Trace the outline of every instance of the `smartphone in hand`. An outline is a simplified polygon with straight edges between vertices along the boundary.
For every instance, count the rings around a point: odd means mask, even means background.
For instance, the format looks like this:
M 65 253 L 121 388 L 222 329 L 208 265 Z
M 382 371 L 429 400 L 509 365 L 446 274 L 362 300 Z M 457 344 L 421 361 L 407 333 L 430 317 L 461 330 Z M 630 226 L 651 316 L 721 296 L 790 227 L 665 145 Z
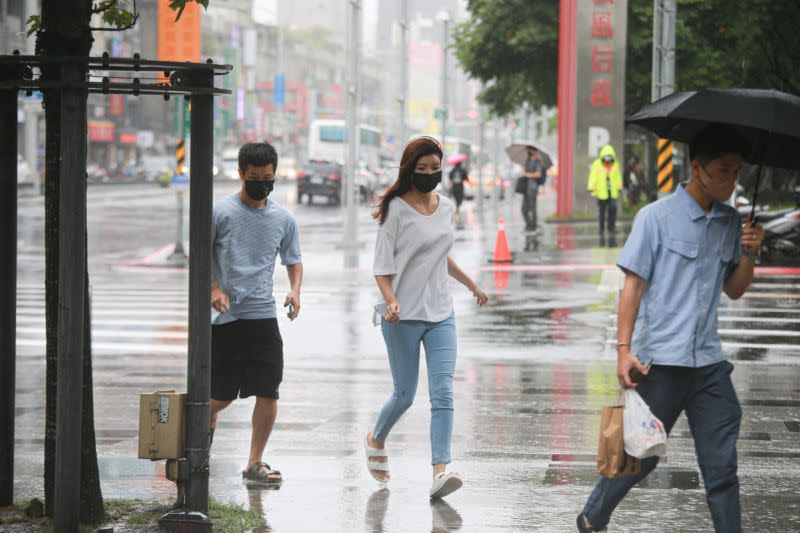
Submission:
M 294 313 L 294 306 L 291 302 L 288 307 L 287 317 L 291 319 Z

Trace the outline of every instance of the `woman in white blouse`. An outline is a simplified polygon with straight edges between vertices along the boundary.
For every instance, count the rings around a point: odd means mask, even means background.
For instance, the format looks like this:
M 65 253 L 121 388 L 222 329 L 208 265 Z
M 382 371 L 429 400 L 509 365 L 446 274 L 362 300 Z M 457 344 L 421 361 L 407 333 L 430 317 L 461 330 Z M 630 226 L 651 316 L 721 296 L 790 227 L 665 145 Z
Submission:
M 487 296 L 449 255 L 455 239 L 451 222 L 456 208 L 450 200 L 433 191 L 442 179 L 442 148 L 434 138 L 420 136 L 407 145 L 402 156 L 397 180 L 380 198 L 373 215 L 380 222 L 373 271 L 383 299 L 376 307 L 387 349 L 394 387 L 393 393 L 382 409 L 373 431 L 366 436 L 365 446 L 369 471 L 376 480 L 386 482 L 390 477 L 385 441 L 398 419 L 412 404 L 418 383 L 420 344 L 425 347 L 431 407 L 430 433 L 432 453 L 433 479 L 430 498 L 441 498 L 461 487 L 462 481 L 456 472 L 445 472 L 446 465 L 451 462 L 450 450 L 453 422 L 452 382 L 456 359 L 456 330 L 448 277 L 453 277 L 472 292 L 480 306 L 487 304 Z

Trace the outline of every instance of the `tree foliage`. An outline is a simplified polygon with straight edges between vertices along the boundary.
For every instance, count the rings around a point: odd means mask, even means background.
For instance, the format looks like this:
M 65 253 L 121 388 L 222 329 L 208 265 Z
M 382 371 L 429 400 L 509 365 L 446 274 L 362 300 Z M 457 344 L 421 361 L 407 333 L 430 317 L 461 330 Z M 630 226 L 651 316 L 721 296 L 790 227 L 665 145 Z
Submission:
M 800 23 L 800 3 L 794 0 L 678 0 L 678 18 L 676 32 L 676 90 L 690 90 L 702 87 L 736 87 L 771 88 L 800 94 L 800 41 L 796 33 Z M 487 84 L 479 99 L 495 114 L 503 115 L 513 112 L 526 102 L 535 105 L 554 105 L 556 100 L 559 0 L 523 1 L 468 0 L 470 19 L 456 27 L 454 37 L 455 55 L 467 73 Z M 630 112 L 649 102 L 651 95 L 653 0 L 628 0 L 628 35 L 626 65 L 626 108 Z
M 479 99 L 496 114 L 505 115 L 516 109 L 524 102 L 553 105 L 556 99 L 556 80 L 558 49 L 558 0 L 535 1 L 523 0 L 507 0 L 500 2 L 493 0 L 468 0 L 470 19 L 456 26 L 454 30 L 454 45 L 456 57 L 469 75 L 488 84 Z

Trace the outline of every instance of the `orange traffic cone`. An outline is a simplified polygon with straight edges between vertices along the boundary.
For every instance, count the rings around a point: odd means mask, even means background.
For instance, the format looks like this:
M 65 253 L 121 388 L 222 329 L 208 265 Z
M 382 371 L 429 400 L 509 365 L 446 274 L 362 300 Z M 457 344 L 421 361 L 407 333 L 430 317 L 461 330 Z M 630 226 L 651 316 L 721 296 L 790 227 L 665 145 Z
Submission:
M 507 238 L 504 226 L 504 220 L 501 216 L 498 221 L 498 229 L 496 238 L 496 242 L 493 259 L 490 261 L 496 263 L 508 263 L 512 262 L 512 257 L 510 252 Z

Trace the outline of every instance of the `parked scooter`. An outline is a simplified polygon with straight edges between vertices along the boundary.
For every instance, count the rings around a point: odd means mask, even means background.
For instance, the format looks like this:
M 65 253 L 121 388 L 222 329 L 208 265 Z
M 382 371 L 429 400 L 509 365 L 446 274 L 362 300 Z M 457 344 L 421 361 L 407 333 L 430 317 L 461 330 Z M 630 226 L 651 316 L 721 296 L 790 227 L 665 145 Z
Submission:
M 762 257 L 776 259 L 782 257 L 800 257 L 800 186 L 797 186 L 794 193 L 795 207 L 772 212 L 768 211 L 756 212 L 755 220 L 763 226 L 765 233 L 762 249 Z M 737 200 L 737 209 L 739 209 Z

